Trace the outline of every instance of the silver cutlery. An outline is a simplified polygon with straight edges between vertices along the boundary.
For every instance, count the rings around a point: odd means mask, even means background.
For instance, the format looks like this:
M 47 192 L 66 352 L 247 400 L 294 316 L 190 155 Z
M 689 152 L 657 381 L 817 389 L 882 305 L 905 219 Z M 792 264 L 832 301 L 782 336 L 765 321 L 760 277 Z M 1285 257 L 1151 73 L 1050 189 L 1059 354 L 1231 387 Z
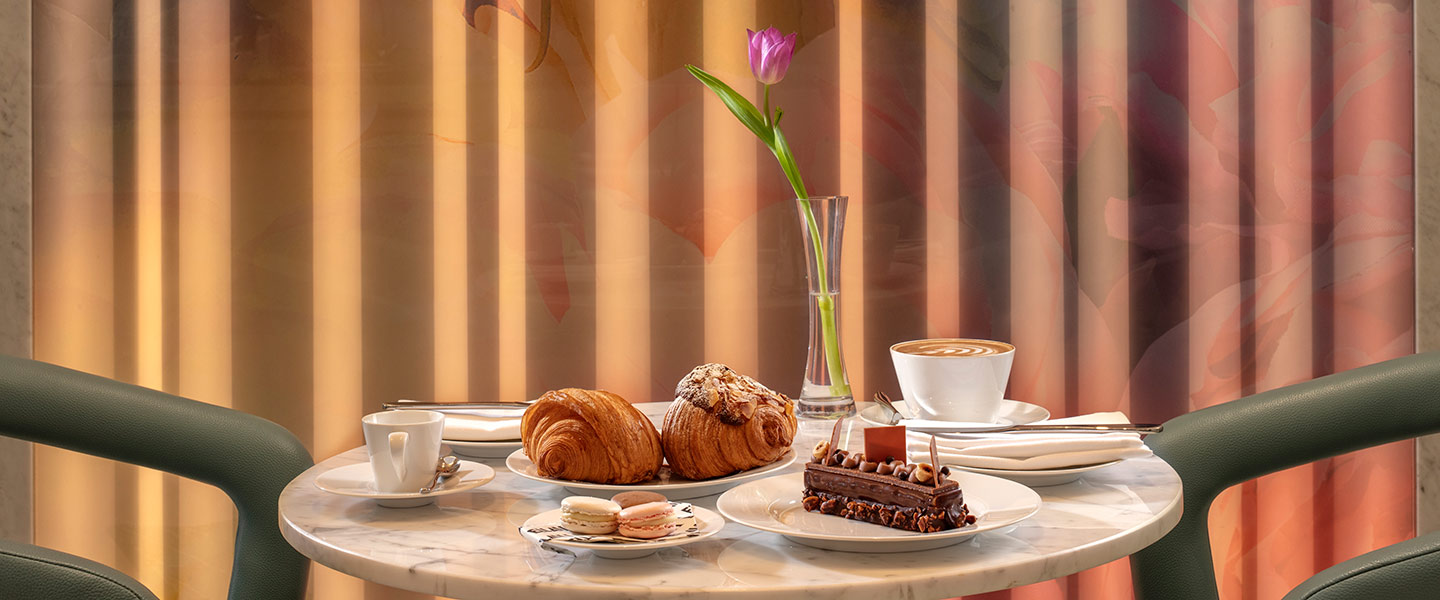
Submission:
M 493 410 L 515 410 L 522 411 L 534 403 L 534 400 L 519 402 L 427 402 L 405 399 L 401 399 L 394 402 L 381 403 L 384 410 L 474 410 L 478 409 Z
M 888 415 L 887 420 L 889 425 L 896 425 L 904 417 L 890 399 L 884 392 L 877 392 L 874 397 L 874 401 L 881 406 Z
M 1138 433 L 1144 435 L 1163 432 L 1163 425 L 1159 424 L 1021 424 L 992 428 L 978 429 L 971 427 L 958 426 L 952 423 L 914 419 L 905 419 L 901 424 L 905 424 L 908 430 L 923 433 L 967 433 L 982 434 L 1016 432 L 1117 432 Z
M 456 457 L 451 454 L 439 460 L 437 463 L 435 474 L 427 485 L 419 490 L 419 493 L 424 494 L 430 493 L 437 489 L 444 478 L 451 476 L 458 472 L 460 466 Z

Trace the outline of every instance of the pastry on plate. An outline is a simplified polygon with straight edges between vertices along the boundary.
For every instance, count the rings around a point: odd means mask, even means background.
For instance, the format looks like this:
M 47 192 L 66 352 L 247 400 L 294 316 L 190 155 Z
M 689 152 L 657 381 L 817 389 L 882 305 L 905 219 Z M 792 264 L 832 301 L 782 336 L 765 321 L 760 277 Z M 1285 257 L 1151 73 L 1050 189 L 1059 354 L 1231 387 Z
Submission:
M 544 477 L 609 484 L 628 484 L 650 480 L 656 476 L 663 460 L 659 435 L 651 421 L 620 396 L 604 391 L 567 388 L 547 392 L 526 410 L 521 420 L 521 436 L 525 453 L 536 466 L 537 472 Z
M 674 473 L 689 479 L 711 479 L 775 462 L 788 451 L 796 432 L 797 424 L 793 402 L 789 398 L 722 364 L 710 363 L 695 368 L 680 381 L 676 389 L 676 398 L 665 416 L 661 437 L 667 462 Z

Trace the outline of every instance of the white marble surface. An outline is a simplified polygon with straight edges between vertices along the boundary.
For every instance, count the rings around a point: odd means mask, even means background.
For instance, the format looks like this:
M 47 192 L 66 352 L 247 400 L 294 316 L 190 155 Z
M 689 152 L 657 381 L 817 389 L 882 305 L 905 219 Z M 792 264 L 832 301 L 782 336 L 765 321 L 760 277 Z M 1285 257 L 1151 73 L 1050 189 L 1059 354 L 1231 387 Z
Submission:
M 31 264 L 32 146 L 31 123 L 32 111 L 31 0 L 0 0 L 0 91 L 0 354 L 31 357 Z M 0 438 L 0 538 L 24 542 L 31 542 L 32 450 L 30 443 L 8 438 Z
M 1181 515 L 1180 482 L 1174 471 L 1158 458 L 1135 460 L 1089 474 L 1073 484 L 1038 489 L 1046 503 L 1037 515 L 1011 529 L 979 534 L 972 541 L 937 550 L 891 554 L 861 554 L 825 551 L 795 544 L 780 536 L 729 523 L 713 538 L 636 560 L 603 560 L 580 550 L 574 556 L 551 553 L 521 538 L 516 528 L 534 514 L 555 508 L 567 493 L 559 487 L 521 479 L 506 471 L 501 460 L 485 461 L 497 470 L 497 479 L 473 493 L 442 498 L 433 506 L 409 509 L 384 509 L 369 501 L 325 494 L 312 485 L 317 472 L 366 460 L 361 447 L 324 461 L 299 477 L 281 494 L 281 527 L 292 546 L 323 565 L 372 581 L 418 592 L 458 598 L 590 599 L 713 595 L 802 598 L 946 598 L 1013 587 L 1063 576 L 1126 556 L 1158 539 L 1176 523 Z M 713 510 L 716 495 L 694 501 Z M 658 413 L 666 404 L 640 405 L 648 413 Z
M 1415 3 L 1416 143 L 1416 349 L 1420 352 L 1440 350 L 1440 278 L 1434 275 L 1440 262 L 1440 169 L 1435 168 L 1440 157 L 1440 113 L 1430 109 L 1440 103 L 1440 6 L 1435 3 Z M 1420 438 L 1416 445 L 1417 535 L 1440 531 L 1440 434 Z

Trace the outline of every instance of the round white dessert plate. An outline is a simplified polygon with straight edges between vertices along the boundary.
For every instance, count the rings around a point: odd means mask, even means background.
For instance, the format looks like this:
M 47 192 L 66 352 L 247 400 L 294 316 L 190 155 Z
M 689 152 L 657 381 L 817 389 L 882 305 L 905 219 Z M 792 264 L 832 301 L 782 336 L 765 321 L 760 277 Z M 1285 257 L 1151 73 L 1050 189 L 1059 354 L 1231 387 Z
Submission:
M 1031 487 L 1045 487 L 1066 484 L 1077 480 L 1085 473 L 1117 464 L 1122 461 L 1118 459 L 1101 463 L 1054 469 L 1038 470 L 1015 470 L 995 469 L 958 465 L 951 463 L 945 463 L 953 469 L 962 469 L 966 471 L 1003 478 Z
M 657 477 L 649 481 L 632 484 L 606 484 L 566 480 L 546 477 L 539 474 L 535 464 L 525 455 L 524 449 L 515 451 L 506 458 L 506 465 L 514 474 L 527 479 L 562 486 L 573 493 L 607 498 L 619 492 L 628 491 L 648 491 L 660 493 L 672 500 L 695 498 L 719 493 L 738 484 L 771 474 L 791 464 L 795 459 L 795 451 L 789 450 L 775 462 L 724 477 L 705 480 L 691 480 L 673 474 L 667 466 L 662 466 Z
M 725 522 L 722 516 L 713 511 L 685 503 L 671 503 L 680 506 L 689 506 L 692 514 L 686 518 L 694 520 L 681 528 L 679 533 L 655 540 L 640 540 L 633 538 L 622 538 L 630 541 L 623 543 L 568 541 L 560 537 L 546 542 L 543 536 L 531 533 L 530 530 L 538 527 L 559 526 L 561 510 L 556 509 L 538 514 L 525 521 L 520 528 L 521 536 L 537 543 L 575 549 L 583 549 L 594 553 L 597 557 L 612 559 L 629 559 L 647 556 L 661 549 L 694 543 L 712 536 L 721 531 Z M 622 537 L 617 533 L 608 536 Z
M 990 423 L 978 422 L 952 422 L 927 419 L 927 423 L 945 423 L 954 427 L 955 431 L 935 434 L 940 437 L 946 437 L 952 435 L 990 431 L 1011 426 L 1038 422 L 1049 418 L 1050 414 L 1048 410 L 1038 405 L 1012 400 L 1002 400 L 995 422 Z M 873 425 L 884 426 L 889 425 L 886 419 L 887 414 L 879 404 L 871 403 L 859 412 L 859 418 Z M 893 402 L 904 418 L 914 414 L 908 407 L 905 401 Z
M 450 447 L 454 454 L 477 458 L 505 458 L 523 445 L 521 440 L 495 441 L 468 441 L 443 439 L 442 443 Z
M 977 518 L 975 523 L 951 530 L 931 533 L 917 533 L 831 515 L 809 512 L 802 507 L 803 473 L 785 474 L 747 483 L 725 492 L 718 500 L 717 509 L 729 520 L 757 529 L 780 534 L 797 543 L 818 548 L 850 552 L 885 553 L 930 550 L 966 541 L 976 534 L 1013 525 L 1035 514 L 1041 507 L 1041 497 L 1029 487 L 1003 479 L 974 473 L 955 471 L 949 478 L 958 482 L 968 508 Z
M 460 470 L 454 475 L 444 480 L 439 488 L 429 493 L 396 493 L 380 492 L 376 490 L 372 468 L 369 462 L 358 463 L 331 469 L 320 474 L 314 480 L 315 486 L 323 491 L 339 495 L 372 499 L 382 506 L 394 508 L 403 508 L 423 506 L 434 502 L 437 497 L 470 491 L 493 480 L 495 473 L 491 467 L 478 462 L 459 460 Z

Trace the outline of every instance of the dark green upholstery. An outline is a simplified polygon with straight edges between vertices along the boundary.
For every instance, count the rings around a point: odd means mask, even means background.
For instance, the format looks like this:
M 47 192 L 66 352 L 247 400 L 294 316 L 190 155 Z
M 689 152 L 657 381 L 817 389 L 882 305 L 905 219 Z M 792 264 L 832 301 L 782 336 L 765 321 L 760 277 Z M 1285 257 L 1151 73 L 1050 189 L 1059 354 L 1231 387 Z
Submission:
M 1140 599 L 1217 599 L 1206 517 L 1214 498 L 1228 487 L 1269 473 L 1364 448 L 1440 431 L 1440 352 L 1400 358 L 1263 393 L 1189 413 L 1166 422 L 1164 432 L 1148 437 L 1147 444 L 1179 472 L 1184 488 L 1184 511 L 1180 523 L 1164 538 L 1131 557 L 1136 596 Z M 1440 583 L 1440 538 L 1431 534 L 1369 553 L 1316 574 L 1286 597 L 1332 600 L 1370 598 L 1435 598 Z
M 290 432 L 271 422 L 255 416 L 31 360 L 0 356 L 0 434 L 156 469 L 220 487 L 236 505 L 239 516 L 229 596 L 232 600 L 277 600 L 303 597 L 309 562 L 286 543 L 278 528 L 278 498 L 283 486 L 314 463 L 306 450 Z M 54 568 L 31 565 L 22 573 L 12 572 L 12 565 L 25 563 L 11 556 L 13 562 L 0 562 L 4 577 L 47 577 Z M 5 598 L 90 598 L 83 590 L 72 594 L 10 595 L 11 589 L 0 588 Z M 5 549 L 29 548 L 42 560 L 54 552 L 13 544 Z M 113 578 L 120 574 L 110 571 L 103 576 Z M 126 578 L 126 586 L 140 585 Z
M 144 600 L 158 600 L 148 589 L 128 576 L 108 566 L 68 554 L 32 545 L 0 540 L 0 592 L 0 597 L 26 599 Z

